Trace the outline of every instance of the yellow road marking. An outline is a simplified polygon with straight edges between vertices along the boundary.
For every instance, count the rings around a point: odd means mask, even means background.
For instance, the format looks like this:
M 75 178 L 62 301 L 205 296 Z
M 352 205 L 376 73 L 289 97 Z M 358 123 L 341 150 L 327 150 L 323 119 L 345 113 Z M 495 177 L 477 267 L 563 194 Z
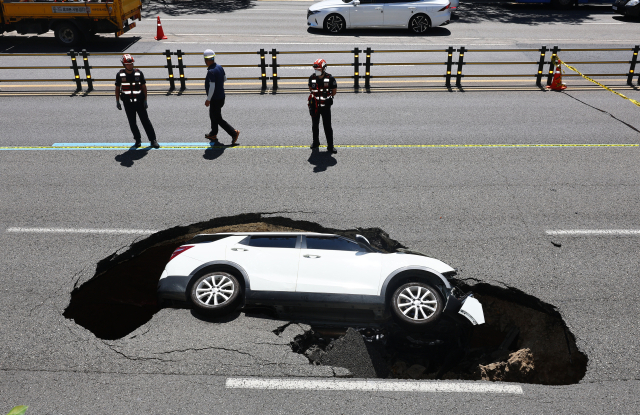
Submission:
M 391 84 L 414 83 L 427 83 L 440 84 L 443 88 L 445 87 L 443 79 L 432 80 L 428 79 L 423 80 L 419 79 L 395 80 L 384 80 L 372 78 L 371 82 L 374 84 Z M 531 79 L 465 79 L 465 84 L 500 83 L 523 83 L 532 84 Z M 31 84 L 1 84 L 1 89 L 7 88 L 30 88 L 57 87 L 64 86 L 59 84 Z M 245 86 L 249 85 L 256 86 L 260 86 L 261 82 L 258 81 L 254 82 L 225 82 L 225 86 Z M 302 81 L 288 81 L 278 80 L 278 85 L 299 85 L 306 86 L 308 82 Z M 114 83 L 100 82 L 94 82 L 94 88 L 107 86 L 112 87 Z M 158 86 L 169 87 L 169 82 L 164 83 L 147 83 L 147 86 Z M 202 86 L 203 82 L 195 83 L 186 81 L 185 86 Z M 625 82 L 619 87 L 627 87 L 626 80 L 616 79 L 607 81 L 616 81 Z M 596 83 L 601 86 L 601 84 L 585 76 L 589 80 Z M 361 80 L 360 84 L 364 85 L 364 80 Z M 268 81 L 268 85 L 272 85 L 272 81 Z M 344 90 L 350 87 L 345 85 Z M 177 87 L 180 82 L 176 82 Z M 530 86 L 535 87 L 535 83 Z M 75 81 L 69 81 L 70 84 Z

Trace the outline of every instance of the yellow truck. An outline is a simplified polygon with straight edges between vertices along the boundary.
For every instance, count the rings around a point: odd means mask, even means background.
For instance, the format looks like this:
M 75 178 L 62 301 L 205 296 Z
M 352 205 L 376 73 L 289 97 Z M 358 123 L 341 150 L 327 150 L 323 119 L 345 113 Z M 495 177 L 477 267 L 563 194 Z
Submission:
M 115 33 L 116 37 L 132 29 L 136 24 L 133 20 L 141 20 L 142 0 L 76 1 L 48 0 L 0 0 L 0 33 L 16 31 L 20 34 L 43 34 L 53 29 L 56 38 L 62 45 L 73 46 L 97 33 Z

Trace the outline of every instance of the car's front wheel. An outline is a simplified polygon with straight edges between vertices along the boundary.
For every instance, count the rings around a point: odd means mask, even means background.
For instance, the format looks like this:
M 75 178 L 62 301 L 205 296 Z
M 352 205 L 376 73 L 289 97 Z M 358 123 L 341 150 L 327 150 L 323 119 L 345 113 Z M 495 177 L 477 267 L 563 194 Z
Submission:
M 325 20 L 324 25 L 324 29 L 332 33 L 339 33 L 345 30 L 346 26 L 346 22 L 342 16 L 338 14 L 330 14 Z
M 419 14 L 412 17 L 409 23 L 409 30 L 413 33 L 422 34 L 428 31 L 431 26 L 431 22 L 427 16 L 423 14 Z
M 437 289 L 423 282 L 411 282 L 401 286 L 395 290 L 391 300 L 391 310 L 394 315 L 400 322 L 412 327 L 420 327 L 428 325 L 437 320 L 443 312 L 444 302 L 441 295 Z
M 228 273 L 222 272 L 212 272 L 203 275 L 196 279 L 191 288 L 190 293 L 190 297 L 193 304 L 199 311 L 209 314 L 224 314 L 233 311 L 241 296 L 242 289 L 236 277 Z

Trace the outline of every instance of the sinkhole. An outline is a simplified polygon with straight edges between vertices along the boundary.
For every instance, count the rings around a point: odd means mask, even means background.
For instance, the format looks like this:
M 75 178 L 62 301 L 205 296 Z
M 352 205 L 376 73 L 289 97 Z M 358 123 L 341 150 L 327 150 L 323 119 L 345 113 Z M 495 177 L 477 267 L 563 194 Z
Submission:
M 450 278 L 450 282 L 464 291 L 472 291 L 483 305 L 486 324 L 473 327 L 462 327 L 447 323 L 446 319 L 422 332 L 409 332 L 391 322 L 381 326 L 361 327 L 354 325 L 319 324 L 300 316 L 284 316 L 287 320 L 310 324 L 308 330 L 291 343 L 292 351 L 306 355 L 311 364 L 348 368 L 353 377 L 411 379 L 454 379 L 504 381 L 553 385 L 578 383 L 586 372 L 588 357 L 577 347 L 575 339 L 555 307 L 514 288 L 504 288 L 481 282 L 469 285 L 464 281 Z M 301 231 L 338 234 L 352 238 L 357 234 L 364 235 L 374 247 L 386 252 L 407 249 L 378 228 L 342 230 L 326 228 L 316 223 L 279 217 L 265 217 L 261 214 L 244 214 L 230 217 L 224 217 L 159 232 L 133 244 L 124 253 L 115 253 L 99 262 L 92 278 L 72 291 L 69 305 L 64 312 L 64 316 L 92 332 L 99 338 L 109 340 L 120 339 L 148 322 L 160 308 L 156 298 L 156 289 L 159 278 L 173 251 L 199 233 L 238 232 L 276 232 Z M 243 312 L 265 314 L 265 310 L 245 308 Z M 266 315 L 277 314 L 276 310 L 267 310 Z

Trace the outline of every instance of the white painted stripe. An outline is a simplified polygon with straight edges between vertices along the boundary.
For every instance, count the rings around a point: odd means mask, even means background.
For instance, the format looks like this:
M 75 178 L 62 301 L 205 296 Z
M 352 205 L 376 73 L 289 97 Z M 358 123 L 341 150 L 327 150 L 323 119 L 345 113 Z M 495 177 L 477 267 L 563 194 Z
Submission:
M 35 228 L 11 227 L 6 230 L 7 233 L 61 233 L 84 234 L 152 234 L 158 232 L 157 230 L 127 229 L 101 229 L 79 228 Z
M 598 230 L 547 230 L 546 234 L 553 236 L 636 236 L 640 235 L 640 230 L 620 229 L 602 229 Z
M 321 390 L 354 391 L 395 392 L 434 392 L 485 393 L 523 394 L 522 386 L 507 384 L 502 384 L 487 382 L 453 382 L 431 381 L 393 381 L 373 380 L 301 379 L 255 378 L 227 378 L 225 387 L 230 388 L 253 389 L 290 390 Z

